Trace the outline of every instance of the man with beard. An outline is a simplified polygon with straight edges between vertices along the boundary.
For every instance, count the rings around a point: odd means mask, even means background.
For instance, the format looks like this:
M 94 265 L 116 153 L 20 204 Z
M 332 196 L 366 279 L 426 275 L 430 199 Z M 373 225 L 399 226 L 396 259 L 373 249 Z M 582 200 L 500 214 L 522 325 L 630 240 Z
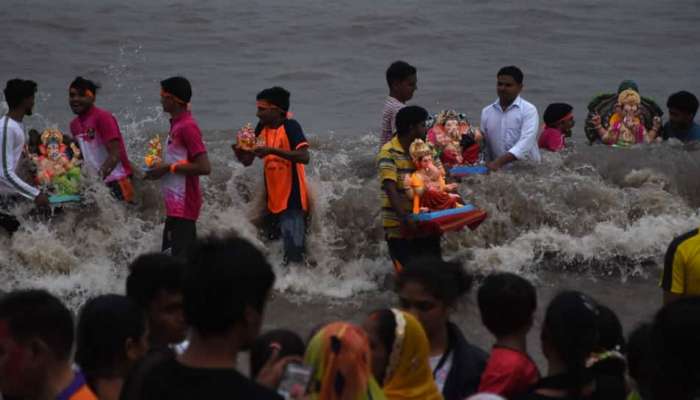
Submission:
M 78 141 L 87 169 L 98 175 L 110 189 L 116 198 L 128 202 L 132 202 L 134 193 L 131 181 L 132 169 L 126 151 L 122 135 L 115 117 L 109 112 L 94 105 L 99 86 L 93 82 L 78 76 L 69 86 L 69 102 L 71 109 L 77 116 L 70 123 L 71 134 Z
M 25 148 L 26 137 L 22 121 L 24 117 L 32 115 L 37 84 L 31 80 L 13 79 L 8 81 L 4 90 L 5 98 L 9 108 L 7 114 L 0 119 L 1 138 L 0 143 L 0 209 L 5 209 L 20 197 L 32 200 L 39 207 L 45 207 L 49 205 L 48 196 L 32 185 L 24 181 L 17 175 L 16 170 Z M 0 212 L 0 225 L 11 234 L 19 229 L 20 224 L 14 216 Z

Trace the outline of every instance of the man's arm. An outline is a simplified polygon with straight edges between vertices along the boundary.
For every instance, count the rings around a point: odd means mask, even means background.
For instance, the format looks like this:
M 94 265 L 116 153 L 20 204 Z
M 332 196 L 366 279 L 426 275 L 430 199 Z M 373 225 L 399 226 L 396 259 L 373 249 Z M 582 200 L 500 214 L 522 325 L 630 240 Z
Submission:
M 397 215 L 402 222 L 406 219 L 407 215 L 406 211 L 402 207 L 401 194 L 399 193 L 396 181 L 386 179 L 382 183 L 382 187 L 389 199 L 390 204 Z
M 37 188 L 23 181 L 16 173 L 14 164 L 10 158 L 9 152 L 14 148 L 19 136 L 23 137 L 24 133 L 8 127 L 6 132 L 2 132 L 0 155 L 0 168 L 2 168 L 2 178 L 20 195 L 35 202 L 39 206 L 45 206 L 49 205 L 48 196 Z
M 519 159 L 524 159 L 529 152 L 535 147 L 537 146 L 538 126 L 539 117 L 536 108 L 532 107 L 532 108 L 524 111 L 523 122 L 522 122 L 520 139 L 516 143 L 508 152 L 501 156 L 491 163 L 486 165 L 491 169 L 497 170 L 510 163 Z
M 268 155 L 274 155 L 285 159 L 295 163 L 308 164 L 310 159 L 307 145 L 298 149 L 288 151 L 277 148 L 267 147 L 259 147 L 254 150 L 255 155 L 262 158 Z
M 251 166 L 255 158 L 255 153 L 238 148 L 236 144 L 231 146 L 235 156 L 238 160 L 240 162 L 246 167 Z
M 107 177 L 116 167 L 120 160 L 120 143 L 118 139 L 114 139 L 106 143 L 106 147 L 108 154 L 107 158 L 102 165 L 100 169 L 100 175 L 103 179 Z

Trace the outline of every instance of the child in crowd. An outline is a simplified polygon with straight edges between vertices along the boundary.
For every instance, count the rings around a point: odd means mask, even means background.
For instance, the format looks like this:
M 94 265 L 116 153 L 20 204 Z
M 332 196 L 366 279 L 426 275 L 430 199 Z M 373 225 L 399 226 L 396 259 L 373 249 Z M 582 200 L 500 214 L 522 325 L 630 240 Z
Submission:
M 417 89 L 417 71 L 415 67 L 403 61 L 396 61 L 390 65 L 386 72 L 386 80 L 390 90 L 389 94 L 385 100 L 382 118 L 381 145 L 390 141 L 396 130 L 395 121 L 395 117 L 398 111 L 406 105 L 405 103 L 412 98 L 414 93 Z
M 540 136 L 538 143 L 540 148 L 555 152 L 562 150 L 565 146 L 565 138 L 571 136 L 571 130 L 575 123 L 574 117 L 572 112 L 573 108 L 571 105 L 564 103 L 553 103 L 548 105 L 544 113 L 543 118 L 546 126 Z
M 626 385 L 626 371 L 627 367 L 624 355 L 625 349 L 625 340 L 622 326 L 616 314 L 610 308 L 599 304 L 596 319 L 599 336 L 596 348 L 587 363 L 588 367 L 598 375 L 605 375 L 619 380 L 622 385 Z
M 539 373 L 536 365 L 527 354 L 527 335 L 533 325 L 533 316 L 537 306 L 536 292 L 534 286 L 524 278 L 511 273 L 495 273 L 485 279 L 478 291 L 478 303 L 483 324 L 497 338 L 480 382 L 479 391 L 502 395 L 507 398 L 513 398 L 526 393 L 539 380 Z
M 109 294 L 96 297 L 87 301 L 81 311 L 77 327 L 77 332 L 75 362 L 80 366 L 90 387 L 100 400 L 115 400 L 119 399 L 124 380 L 132 368 L 146 353 L 148 349 L 147 334 L 147 322 L 144 314 L 138 305 L 125 296 L 113 294 Z

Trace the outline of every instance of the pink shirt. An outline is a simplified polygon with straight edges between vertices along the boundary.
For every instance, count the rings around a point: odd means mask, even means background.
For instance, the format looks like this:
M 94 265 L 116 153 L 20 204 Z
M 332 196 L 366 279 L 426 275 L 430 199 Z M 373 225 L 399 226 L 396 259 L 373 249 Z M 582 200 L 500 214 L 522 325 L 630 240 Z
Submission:
M 508 348 L 494 346 L 484 371 L 482 374 L 478 392 L 486 392 L 496 394 L 508 398 L 515 398 L 526 393 L 539 379 L 539 371 L 534 363 L 527 354 Z
M 541 135 L 538 142 L 539 148 L 545 149 L 550 151 L 555 152 L 559 151 L 563 149 L 565 145 L 565 138 L 561 131 L 555 128 L 546 126 Z
M 161 187 L 166 209 L 166 216 L 180 218 L 197 221 L 202 203 L 202 196 L 200 188 L 199 177 L 168 173 L 161 179 Z M 171 126 L 168 138 L 165 162 L 170 164 L 185 160 L 192 163 L 196 157 L 206 152 L 200 129 L 188 110 L 178 117 L 171 119 Z
M 70 127 L 73 137 L 77 140 L 80 147 L 85 164 L 94 174 L 98 173 L 103 164 L 107 159 L 109 155 L 106 144 L 117 139 L 119 143 L 119 155 L 120 161 L 110 174 L 103 180 L 107 183 L 120 180 L 131 175 L 132 171 L 125 147 L 123 138 L 116 120 L 112 114 L 105 110 L 93 106 L 85 113 L 74 118 L 70 123 Z

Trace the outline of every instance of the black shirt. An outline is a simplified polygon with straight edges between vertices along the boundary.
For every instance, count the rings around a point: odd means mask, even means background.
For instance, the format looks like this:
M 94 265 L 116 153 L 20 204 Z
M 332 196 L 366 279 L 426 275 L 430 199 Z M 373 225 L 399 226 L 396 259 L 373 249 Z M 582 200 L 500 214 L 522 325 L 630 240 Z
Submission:
M 607 376 L 594 376 L 593 371 L 587 371 L 587 377 L 586 381 L 590 382 L 587 386 L 595 382 L 595 388 L 592 393 L 586 395 L 582 394 L 577 397 L 570 395 L 563 397 L 554 397 L 536 393 L 538 389 L 544 389 L 564 390 L 571 393 L 574 386 L 569 376 L 565 375 L 559 375 L 542 378 L 529 393 L 518 400 L 546 400 L 550 399 L 567 400 L 571 399 L 586 400 L 625 400 L 627 395 L 624 383 L 614 378 Z
M 232 400 L 241 399 L 280 400 L 282 396 L 248 379 L 234 369 L 209 369 L 193 368 L 182 365 L 174 359 L 169 359 L 152 369 L 148 375 L 144 378 L 140 393 L 139 399 L 170 399 L 174 400 L 181 399 L 223 399 Z

